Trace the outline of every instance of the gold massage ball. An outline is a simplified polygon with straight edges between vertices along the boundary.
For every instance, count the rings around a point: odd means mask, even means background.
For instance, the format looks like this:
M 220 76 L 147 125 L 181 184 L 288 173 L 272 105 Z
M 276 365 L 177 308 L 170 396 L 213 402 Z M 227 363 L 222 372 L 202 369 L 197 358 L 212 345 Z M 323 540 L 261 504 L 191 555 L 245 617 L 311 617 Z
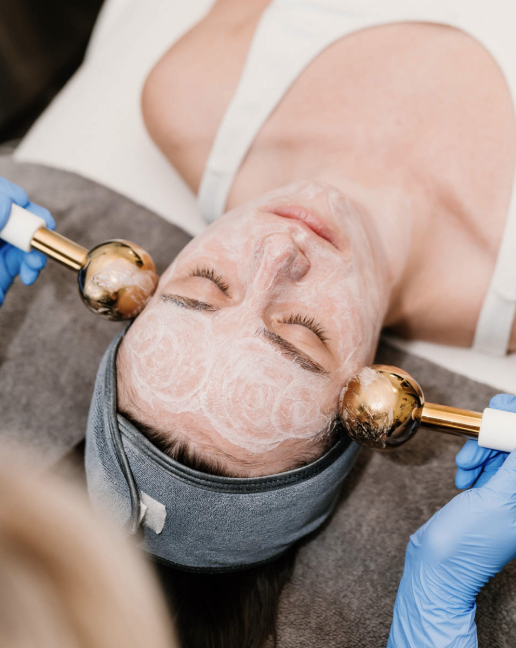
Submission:
M 36 249 L 78 273 L 79 291 L 84 302 L 91 311 L 109 320 L 124 320 L 131 319 L 138 315 L 150 299 L 156 288 L 158 281 L 155 265 L 148 253 L 139 246 L 125 240 L 112 240 L 98 245 L 89 251 L 79 244 L 48 228 L 43 219 L 17 205 L 12 205 L 7 224 L 0 231 L 1 239 L 27 252 L 31 249 Z
M 95 313 L 109 320 L 128 320 L 137 316 L 150 299 L 156 288 L 158 281 L 158 277 L 154 263 L 150 255 L 138 245 L 124 240 L 113 240 L 98 245 L 88 252 L 87 258 L 78 272 L 78 279 L 80 292 L 86 306 Z
M 340 416 L 343 424 L 350 437 L 359 444 L 369 447 L 383 449 L 399 446 L 409 440 L 420 426 L 424 399 L 423 393 L 419 385 L 412 376 L 398 368 L 385 365 L 374 365 L 370 367 L 365 367 L 350 380 L 342 392 L 340 400 Z

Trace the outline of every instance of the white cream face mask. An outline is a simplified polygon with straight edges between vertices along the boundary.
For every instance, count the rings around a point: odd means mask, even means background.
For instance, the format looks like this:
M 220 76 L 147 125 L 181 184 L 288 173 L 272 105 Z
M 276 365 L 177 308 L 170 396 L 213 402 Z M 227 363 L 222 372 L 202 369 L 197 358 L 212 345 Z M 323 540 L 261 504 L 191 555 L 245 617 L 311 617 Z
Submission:
M 285 359 L 266 342 L 248 331 L 232 342 L 225 333 L 225 321 L 214 322 L 205 314 L 162 303 L 159 307 L 141 316 L 143 326 L 127 332 L 127 345 L 132 387 L 146 406 L 148 415 L 157 424 L 180 423 L 182 414 L 193 414 L 204 419 L 198 423 L 205 429 L 212 430 L 233 445 L 250 453 L 267 453 L 288 439 L 310 439 L 327 427 L 330 421 L 329 412 L 325 413 L 322 406 L 326 405 L 327 377 L 307 373 L 290 360 Z
M 286 442 L 313 447 L 337 412 L 339 391 L 348 378 L 372 358 L 387 303 L 379 288 L 378 273 L 370 242 L 357 210 L 333 187 L 312 183 L 286 188 L 235 209 L 191 242 L 163 275 L 155 296 L 128 332 L 120 350 L 119 375 L 122 406 L 130 411 L 131 400 L 139 418 L 164 430 L 188 429 L 191 440 L 199 429 L 199 445 L 208 437 L 214 445 L 214 434 L 225 441 L 222 453 L 233 454 L 238 449 L 249 455 L 270 453 Z M 314 360 L 325 372 L 303 370 L 304 359 L 270 341 L 278 335 Z M 320 216 L 315 226 L 305 212 Z M 195 301 L 212 307 L 192 307 Z

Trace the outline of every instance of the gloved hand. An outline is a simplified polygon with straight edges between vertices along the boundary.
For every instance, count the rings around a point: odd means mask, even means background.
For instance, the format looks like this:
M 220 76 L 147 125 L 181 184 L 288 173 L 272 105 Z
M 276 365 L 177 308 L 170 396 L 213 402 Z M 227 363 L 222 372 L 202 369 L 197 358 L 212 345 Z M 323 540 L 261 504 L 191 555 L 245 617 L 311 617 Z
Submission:
M 455 480 L 456 488 L 463 489 L 481 486 L 487 482 L 497 471 L 499 467 L 503 464 L 509 453 L 479 447 L 476 440 L 468 440 L 456 457 L 457 470 Z M 516 413 L 516 397 L 508 394 L 499 394 L 490 400 L 490 407 L 493 408 Z
M 22 282 L 26 285 L 30 285 L 35 282 L 41 269 L 46 265 L 46 256 L 37 250 L 26 253 L 5 242 L 0 239 L 0 306 L 4 301 L 6 293 L 12 284 L 15 277 L 19 274 Z M 23 189 L 5 179 L 0 177 L 0 231 L 7 224 L 13 202 L 45 220 L 48 228 L 55 229 L 55 223 L 48 210 L 31 202 Z
M 439 511 L 411 537 L 406 553 L 404 569 L 396 600 L 388 648 L 477 648 L 475 617 L 476 597 L 483 586 L 510 561 L 516 557 L 516 450 L 511 453 L 495 474 L 483 486 L 462 492 Z M 508 406 L 507 396 L 503 395 L 490 402 L 492 406 L 502 403 Z M 514 412 L 516 404 L 511 400 Z

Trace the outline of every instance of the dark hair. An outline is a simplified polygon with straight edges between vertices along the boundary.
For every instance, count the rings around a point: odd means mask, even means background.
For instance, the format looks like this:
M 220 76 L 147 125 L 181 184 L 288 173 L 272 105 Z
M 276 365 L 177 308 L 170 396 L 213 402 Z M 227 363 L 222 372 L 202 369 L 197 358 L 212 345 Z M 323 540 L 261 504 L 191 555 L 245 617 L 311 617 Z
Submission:
M 262 648 L 270 640 L 273 646 L 277 645 L 276 626 L 279 599 L 284 586 L 291 579 L 298 547 L 293 547 L 274 562 L 241 571 L 211 574 L 185 572 L 162 565 L 158 565 L 158 572 L 170 605 L 182 648 Z
M 193 573 L 158 564 L 157 568 L 174 617 L 182 648 L 263 648 L 267 641 L 272 641 L 272 647 L 277 645 L 276 626 L 278 608 L 281 592 L 293 573 L 297 548 L 295 544 L 284 554 L 272 562 L 240 571 L 225 573 Z M 160 430 L 133 419 L 128 414 L 120 412 L 127 418 L 157 447 L 175 460 L 196 470 L 206 473 L 230 477 L 235 476 L 217 461 L 194 452 L 186 443 L 171 440 Z M 324 452 L 343 435 L 343 427 L 339 420 L 335 419 L 326 434 Z

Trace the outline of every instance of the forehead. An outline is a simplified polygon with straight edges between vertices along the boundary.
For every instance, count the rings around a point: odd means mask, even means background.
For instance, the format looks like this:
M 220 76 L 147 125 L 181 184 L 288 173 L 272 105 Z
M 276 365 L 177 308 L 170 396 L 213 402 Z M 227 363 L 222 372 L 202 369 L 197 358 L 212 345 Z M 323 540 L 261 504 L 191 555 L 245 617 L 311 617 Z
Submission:
M 186 416 L 194 420 L 202 420 L 204 427 L 250 452 L 261 452 L 272 449 L 287 439 L 310 438 L 328 424 L 337 405 L 338 389 L 294 365 L 260 339 L 215 327 L 199 313 L 183 313 L 179 309 L 175 316 L 163 315 L 164 309 L 149 309 L 133 324 L 124 341 L 124 352 L 127 358 L 126 369 L 135 392 L 149 411 L 159 418 L 159 424 L 174 427 Z

